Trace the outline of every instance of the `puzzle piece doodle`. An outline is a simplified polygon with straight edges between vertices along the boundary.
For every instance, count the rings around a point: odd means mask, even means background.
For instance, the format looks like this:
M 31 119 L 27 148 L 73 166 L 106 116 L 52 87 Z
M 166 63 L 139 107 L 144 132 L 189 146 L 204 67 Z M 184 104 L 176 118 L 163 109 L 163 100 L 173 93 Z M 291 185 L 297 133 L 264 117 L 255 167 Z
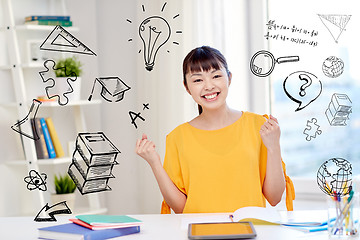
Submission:
M 74 76 L 75 74 L 75 77 L 70 77 L 66 78 L 66 89 L 59 90 L 59 87 L 57 90 L 54 88 L 57 83 L 58 80 L 59 82 L 59 78 L 56 78 L 55 73 L 53 70 L 62 69 L 60 68 L 55 68 L 56 64 L 55 61 L 51 60 L 46 60 L 44 63 L 44 68 L 45 66 L 46 70 L 39 72 L 40 75 L 44 83 L 48 83 L 45 87 L 46 94 L 49 99 L 57 97 L 58 99 L 58 104 L 64 106 L 62 105 L 66 105 L 69 101 L 67 95 L 73 92 L 73 89 L 70 82 L 74 82 L 78 79 L 77 78 L 76 74 L 72 72 L 68 73 L 66 71 L 66 66 L 62 67 L 67 76 Z
M 306 128 L 305 128 L 303 132 L 306 136 L 306 140 L 309 141 L 313 140 L 312 139 L 312 138 L 316 138 L 317 135 L 321 135 L 322 131 L 319 128 L 321 127 L 317 124 L 317 120 L 316 118 L 312 118 L 310 122 L 310 120 L 307 120 Z

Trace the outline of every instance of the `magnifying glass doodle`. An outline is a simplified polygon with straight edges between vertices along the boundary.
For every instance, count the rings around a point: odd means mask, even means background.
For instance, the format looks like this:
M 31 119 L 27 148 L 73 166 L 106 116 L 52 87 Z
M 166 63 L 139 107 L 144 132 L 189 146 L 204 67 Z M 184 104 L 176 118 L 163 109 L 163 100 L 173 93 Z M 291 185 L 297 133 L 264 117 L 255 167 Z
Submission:
M 276 63 L 281 64 L 279 63 L 290 62 L 295 62 L 299 61 L 299 56 L 292 56 L 280 57 L 276 59 L 275 59 L 274 55 L 270 52 L 265 50 L 260 50 L 253 55 L 250 62 L 250 69 L 253 74 L 259 77 L 265 77 L 271 74 L 274 69 Z

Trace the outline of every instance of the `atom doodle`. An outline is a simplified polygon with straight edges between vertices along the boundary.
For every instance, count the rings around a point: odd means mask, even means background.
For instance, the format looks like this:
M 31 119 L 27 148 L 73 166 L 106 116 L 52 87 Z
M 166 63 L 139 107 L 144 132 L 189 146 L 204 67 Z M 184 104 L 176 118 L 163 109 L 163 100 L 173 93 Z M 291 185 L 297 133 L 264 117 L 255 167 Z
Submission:
M 39 173 L 34 170 L 30 170 L 29 175 L 30 176 L 25 177 L 24 180 L 27 184 L 27 189 L 31 191 L 37 189 L 38 189 L 42 191 L 46 191 L 47 189 L 46 183 L 47 175 L 44 173 L 39 174 Z

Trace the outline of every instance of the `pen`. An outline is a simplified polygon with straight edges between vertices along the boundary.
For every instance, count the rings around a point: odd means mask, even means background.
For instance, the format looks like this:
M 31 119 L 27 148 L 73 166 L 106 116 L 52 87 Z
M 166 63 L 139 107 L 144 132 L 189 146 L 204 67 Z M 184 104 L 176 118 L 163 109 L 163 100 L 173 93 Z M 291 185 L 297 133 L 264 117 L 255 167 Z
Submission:
M 347 200 L 347 202 L 343 209 L 341 210 L 341 214 L 340 218 L 338 218 L 335 222 L 333 230 L 334 231 L 333 234 L 335 235 L 340 229 L 340 225 L 342 225 L 344 219 L 348 213 L 349 211 L 350 205 L 351 207 L 352 199 L 354 194 L 353 190 L 351 190 L 349 196 Z

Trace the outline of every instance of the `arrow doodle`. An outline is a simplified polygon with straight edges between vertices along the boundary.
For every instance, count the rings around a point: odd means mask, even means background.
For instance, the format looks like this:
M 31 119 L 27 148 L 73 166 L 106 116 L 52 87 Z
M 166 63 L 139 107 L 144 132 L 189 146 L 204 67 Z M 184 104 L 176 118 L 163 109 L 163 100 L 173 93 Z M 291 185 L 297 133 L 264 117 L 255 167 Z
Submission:
M 66 201 L 64 201 L 53 205 L 54 206 L 49 207 L 48 203 L 42 208 L 35 218 L 34 221 L 38 222 L 53 221 L 57 221 L 54 215 L 61 214 L 70 214 L 72 213 L 68 206 L 67 207 Z

